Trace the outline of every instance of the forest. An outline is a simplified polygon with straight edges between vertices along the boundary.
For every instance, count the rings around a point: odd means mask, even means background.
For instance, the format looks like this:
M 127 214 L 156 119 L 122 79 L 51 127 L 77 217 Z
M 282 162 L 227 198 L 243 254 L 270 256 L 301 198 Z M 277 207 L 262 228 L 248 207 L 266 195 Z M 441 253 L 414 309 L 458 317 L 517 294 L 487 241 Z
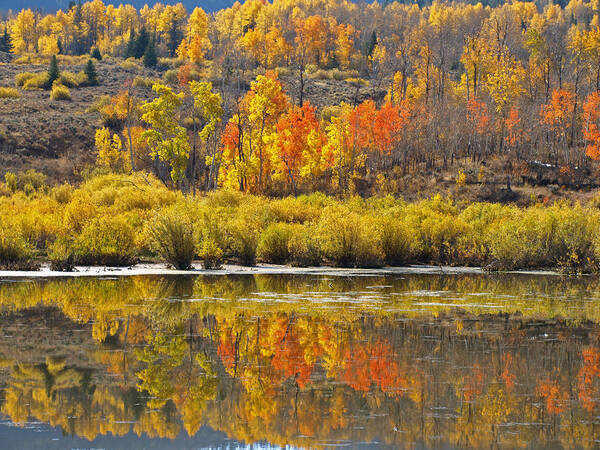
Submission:
M 595 159 L 600 158 L 600 27 L 597 2 L 572 1 L 565 5 L 512 2 L 493 7 L 474 4 L 435 2 L 427 7 L 396 2 L 360 4 L 344 1 L 249 1 L 210 14 L 197 7 L 188 12 L 182 4 L 146 6 L 138 10 L 129 5 L 112 6 L 96 0 L 50 14 L 41 14 L 28 9 L 9 14 L 0 25 L 1 48 L 18 56 L 12 63 L 46 61 L 54 54 L 67 63 L 90 53 L 97 58 L 126 58 L 131 67 L 140 62 L 160 69 L 155 80 L 131 76 L 129 87 L 109 98 L 96 99 L 101 122 L 96 137 L 100 164 L 119 171 L 146 169 L 185 191 L 230 187 L 248 192 L 278 195 L 319 190 L 334 194 L 396 192 L 398 180 L 411 173 L 455 166 L 457 178 L 481 181 L 484 166 L 500 160 L 505 173 L 535 176 L 536 167 L 554 166 L 562 184 L 573 186 L 594 184 Z M 363 94 L 348 102 L 312 104 L 306 97 L 308 86 L 322 80 L 336 80 L 339 85 Z M 36 89 L 53 84 L 24 74 L 14 80 L 23 89 Z M 138 86 L 154 87 L 154 101 L 138 98 L 132 86 L 135 78 Z M 56 83 L 67 88 L 78 84 L 67 78 Z M 461 164 L 469 164 L 469 172 L 460 172 Z

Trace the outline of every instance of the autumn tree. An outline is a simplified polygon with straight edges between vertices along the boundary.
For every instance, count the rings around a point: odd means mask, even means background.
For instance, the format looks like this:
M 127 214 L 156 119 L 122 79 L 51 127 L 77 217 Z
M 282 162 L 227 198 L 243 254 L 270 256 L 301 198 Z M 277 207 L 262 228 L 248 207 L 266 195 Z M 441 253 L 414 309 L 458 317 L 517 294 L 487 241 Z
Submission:
M 150 148 L 152 156 L 169 165 L 171 169 L 170 176 L 173 183 L 183 189 L 183 184 L 185 171 L 189 157 L 190 147 L 186 129 L 178 124 L 176 115 L 182 103 L 183 93 L 176 94 L 167 86 L 157 83 L 151 88 L 159 96 L 153 100 L 141 105 L 142 114 L 141 119 L 152 127 L 143 132 L 142 136 L 146 141 Z

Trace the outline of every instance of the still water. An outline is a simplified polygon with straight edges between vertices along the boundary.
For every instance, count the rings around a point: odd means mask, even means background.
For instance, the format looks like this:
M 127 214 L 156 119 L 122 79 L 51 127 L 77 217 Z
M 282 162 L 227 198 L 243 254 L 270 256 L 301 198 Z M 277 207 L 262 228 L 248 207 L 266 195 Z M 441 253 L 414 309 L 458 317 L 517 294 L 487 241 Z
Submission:
M 600 439 L 600 283 L 598 279 L 532 275 L 454 275 L 367 276 L 291 275 L 138 276 L 110 278 L 0 279 L 0 441 L 2 448 L 235 448 L 253 444 L 255 448 L 295 447 L 306 448 L 438 448 L 597 447 Z

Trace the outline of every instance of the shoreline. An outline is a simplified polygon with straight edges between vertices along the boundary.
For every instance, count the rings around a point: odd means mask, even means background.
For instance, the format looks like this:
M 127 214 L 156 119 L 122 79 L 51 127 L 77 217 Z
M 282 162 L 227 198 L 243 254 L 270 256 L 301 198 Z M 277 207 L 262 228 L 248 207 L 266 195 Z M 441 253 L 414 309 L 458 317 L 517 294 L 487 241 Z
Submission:
M 172 275 L 187 276 L 202 275 L 219 276 L 242 275 L 318 275 L 351 277 L 370 276 L 411 275 L 476 275 L 507 274 L 553 276 L 565 275 L 556 271 L 547 269 L 537 270 L 524 270 L 493 272 L 486 271 L 480 267 L 417 265 L 394 267 L 372 268 L 338 268 L 326 266 L 305 268 L 282 265 L 264 264 L 253 266 L 225 265 L 220 269 L 202 269 L 199 263 L 192 264 L 193 268 L 189 270 L 168 269 L 165 264 L 153 263 L 143 263 L 131 266 L 121 267 L 97 266 L 76 266 L 74 271 L 67 272 L 50 270 L 49 265 L 42 265 L 41 269 L 36 271 L 18 271 L 0 270 L 0 282 L 5 279 L 16 278 L 44 278 L 107 277 L 146 276 L 168 276 Z

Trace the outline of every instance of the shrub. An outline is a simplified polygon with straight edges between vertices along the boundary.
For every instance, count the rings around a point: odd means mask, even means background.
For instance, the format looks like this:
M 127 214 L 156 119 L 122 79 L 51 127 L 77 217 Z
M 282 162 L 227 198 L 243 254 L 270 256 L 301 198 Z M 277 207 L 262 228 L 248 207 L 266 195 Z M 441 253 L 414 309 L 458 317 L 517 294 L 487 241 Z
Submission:
M 0 229 L 0 268 L 6 270 L 36 270 L 40 267 L 33 259 L 33 249 L 31 245 L 11 227 L 2 226 Z
M 223 251 L 219 247 L 216 242 L 212 239 L 205 239 L 202 243 L 198 248 L 198 255 L 202 261 L 202 265 L 204 269 L 217 269 L 221 268 L 223 261 Z
M 53 187 L 50 191 L 50 196 L 58 203 L 62 204 L 66 204 L 70 202 L 73 196 L 73 187 L 68 183 L 67 183 Z
M 255 223 L 250 219 L 246 217 L 238 217 L 227 224 L 229 235 L 231 255 L 237 259 L 240 264 L 250 266 L 255 264 L 258 242 L 258 229 Z
M 60 84 L 55 83 L 52 88 L 51 94 L 50 96 L 51 100 L 57 101 L 66 100 L 71 100 L 71 97 L 69 89 L 67 87 Z
M 141 71 L 141 66 L 136 62 L 134 58 L 128 58 L 120 63 L 119 65 L 124 69 L 131 72 L 137 72 Z
M 410 244 L 413 239 L 407 225 L 402 222 L 400 218 L 389 214 L 377 218 L 376 223 L 377 234 L 385 259 L 386 264 L 395 266 L 407 263 L 411 258 Z
M 151 248 L 166 262 L 177 269 L 184 270 L 190 269 L 194 254 L 195 247 L 194 242 L 193 226 L 190 219 L 173 208 L 168 210 L 164 210 L 155 215 L 148 225 L 148 237 Z
M 85 82 L 85 74 L 81 73 L 79 74 L 75 74 L 71 72 L 63 71 L 55 84 L 59 84 L 69 88 L 73 88 L 78 87 Z
M 75 256 L 74 245 L 65 238 L 59 238 L 48 247 L 48 258 L 50 262 L 50 269 L 56 271 L 71 271 L 74 269 L 75 261 Z
M 25 172 L 18 172 L 18 174 L 14 174 L 10 172 L 5 172 L 5 180 L 8 187 L 13 193 L 20 191 L 25 192 L 29 194 L 37 192 L 42 192 L 47 189 L 46 180 L 46 175 L 33 169 L 30 169 Z
M 163 80 L 165 83 L 173 85 L 178 83 L 179 78 L 178 77 L 179 71 L 176 69 L 171 69 L 166 71 L 163 75 Z
M 292 265 L 297 267 L 320 266 L 322 258 L 318 239 L 315 235 L 315 231 L 313 227 L 305 226 L 295 226 L 288 242 L 289 257 Z
M 118 266 L 131 265 L 135 260 L 135 236 L 133 228 L 122 218 L 118 217 L 107 216 L 94 219 L 84 226 L 81 232 L 76 238 L 74 244 L 74 249 L 75 261 L 80 264 Z
M 257 249 L 257 255 L 259 260 L 266 262 L 277 264 L 283 264 L 287 262 L 290 256 L 288 246 L 291 237 L 293 233 L 293 225 L 285 223 L 273 223 L 261 233 Z
M 160 81 L 161 80 L 151 78 L 136 76 L 133 81 L 133 86 L 151 89 L 153 85 L 159 83 Z
M 23 84 L 23 90 L 40 90 L 45 89 L 48 82 L 48 76 L 44 73 L 39 73 L 41 74 L 36 74 L 32 77 L 28 77 Z
M 0 87 L 0 98 L 19 98 L 20 94 L 18 90 L 14 88 L 4 87 Z
M 370 218 L 363 216 L 351 211 L 346 207 L 340 206 L 326 207 L 321 216 L 319 223 L 319 237 L 323 254 L 333 265 L 341 267 L 380 267 L 383 262 L 383 254 L 376 238 L 375 228 L 372 224 Z
M 37 76 L 39 74 L 28 72 L 21 72 L 23 73 L 18 73 L 15 77 L 15 81 L 16 85 L 22 87 L 29 80 Z

